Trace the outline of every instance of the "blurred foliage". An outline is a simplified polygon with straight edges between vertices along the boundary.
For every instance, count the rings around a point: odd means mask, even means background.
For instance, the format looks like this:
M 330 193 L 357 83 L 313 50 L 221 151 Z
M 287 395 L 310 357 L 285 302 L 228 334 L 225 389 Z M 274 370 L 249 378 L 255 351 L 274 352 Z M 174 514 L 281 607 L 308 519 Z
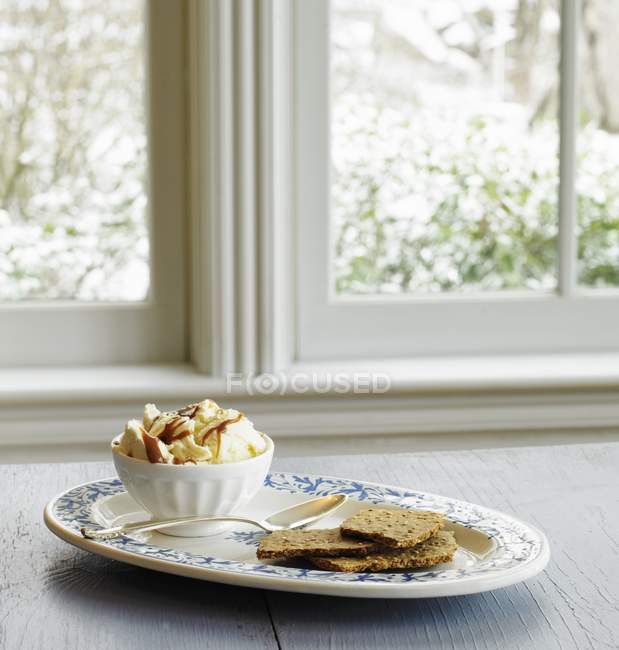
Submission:
M 333 153 L 333 208 L 336 249 L 336 287 L 340 293 L 390 293 L 553 288 L 557 282 L 557 75 L 559 14 L 556 0 L 334 0 Z M 144 102 L 143 0 L 2 0 L 0 8 L 0 300 L 48 298 L 92 300 L 142 300 L 149 285 L 149 251 L 146 212 L 146 144 Z M 579 228 L 579 274 L 581 282 L 594 286 L 619 286 L 619 98 L 617 73 L 619 4 L 609 0 L 583 0 L 581 118 L 577 185 Z
M 401 111 L 374 110 L 369 124 L 370 110 L 358 104 L 340 108 L 336 116 L 344 122 L 333 129 L 348 146 L 346 150 L 354 158 L 355 144 L 365 147 L 364 165 L 341 156 L 334 170 L 333 210 L 337 226 L 336 261 L 337 288 L 339 292 L 366 293 L 394 293 L 418 291 L 444 291 L 459 288 L 488 289 L 553 287 L 556 273 L 557 187 L 556 129 L 549 125 L 538 130 L 536 137 L 513 142 L 506 131 L 480 119 L 449 122 L 453 130 L 445 133 L 445 121 L 430 111 L 416 110 L 408 117 Z M 362 122 L 349 118 L 358 111 L 366 113 Z M 411 120 L 416 120 L 416 128 L 410 129 Z
M 0 5 L 0 122 L 2 126 L 2 145 L 0 149 L 0 300 L 48 298 L 95 300 L 141 300 L 147 295 L 149 279 L 145 181 L 146 167 L 146 139 L 144 121 L 143 0 L 4 0 Z
M 579 220 L 578 237 L 578 273 L 580 282 L 586 285 L 598 287 L 606 287 L 619 286 L 619 136 L 605 131 L 597 127 L 595 122 L 590 122 L 581 129 L 579 147 L 577 189 L 577 208 Z
M 556 0 L 507 0 L 499 6 L 489 1 L 420 0 L 414 4 L 398 0 L 336 0 L 334 22 L 334 72 L 332 142 L 332 204 L 335 233 L 335 280 L 338 293 L 360 294 L 555 288 L 557 275 L 558 177 L 557 75 L 559 14 Z M 609 130 L 610 119 L 601 114 L 610 106 L 595 95 L 595 86 L 583 88 L 583 126 L 579 137 L 578 192 L 580 282 L 596 286 L 619 285 L 619 138 Z M 587 47 L 581 65 L 592 65 L 595 60 Z M 587 0 L 586 11 L 603 0 Z

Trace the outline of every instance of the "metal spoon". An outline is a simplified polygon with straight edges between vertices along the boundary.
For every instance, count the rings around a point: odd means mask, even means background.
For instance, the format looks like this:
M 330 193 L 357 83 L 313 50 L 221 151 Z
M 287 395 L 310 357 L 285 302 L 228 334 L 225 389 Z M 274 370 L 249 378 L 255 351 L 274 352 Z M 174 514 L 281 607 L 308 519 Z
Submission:
M 348 499 L 347 494 L 338 494 L 312 499 L 274 513 L 262 520 L 256 520 L 245 517 L 232 515 L 198 516 L 161 520 L 151 520 L 136 522 L 104 529 L 81 528 L 81 534 L 86 538 L 96 540 L 112 539 L 126 534 L 164 528 L 181 524 L 199 522 L 232 521 L 254 525 L 268 532 L 280 530 L 299 528 L 310 524 L 322 518 L 340 508 Z

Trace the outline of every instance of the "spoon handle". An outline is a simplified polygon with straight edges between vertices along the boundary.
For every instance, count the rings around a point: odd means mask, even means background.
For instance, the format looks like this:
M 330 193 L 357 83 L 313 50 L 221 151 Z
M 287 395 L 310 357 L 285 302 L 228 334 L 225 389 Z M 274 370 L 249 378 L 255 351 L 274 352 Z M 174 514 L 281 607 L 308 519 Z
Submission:
M 162 520 L 149 520 L 131 523 L 104 529 L 97 529 L 82 527 L 80 531 L 84 538 L 95 540 L 104 540 L 113 539 L 132 532 L 142 532 L 155 529 L 159 529 L 182 524 L 198 522 L 232 521 L 239 522 L 256 526 L 268 532 L 271 531 L 262 522 L 248 518 L 230 515 L 217 515 L 213 516 L 199 516 L 185 517 Z

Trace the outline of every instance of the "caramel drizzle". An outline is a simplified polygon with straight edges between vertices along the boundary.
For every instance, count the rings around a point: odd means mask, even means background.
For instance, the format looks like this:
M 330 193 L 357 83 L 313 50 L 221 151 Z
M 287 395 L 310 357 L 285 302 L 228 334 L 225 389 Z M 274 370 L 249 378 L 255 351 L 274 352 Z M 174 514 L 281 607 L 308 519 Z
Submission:
M 197 412 L 199 407 L 199 403 L 194 403 L 177 410 L 175 413 L 179 416 L 187 417 L 189 418 L 193 418 Z
M 142 441 L 143 441 L 149 462 L 154 463 L 166 463 L 165 459 L 159 447 L 158 438 L 149 435 L 145 429 L 141 428 Z
M 181 460 L 178 458 L 174 457 L 173 462 L 173 464 L 177 465 L 186 464 L 192 464 L 197 465 L 197 462 L 193 459 L 186 459 L 185 461 Z
M 175 441 L 180 440 L 191 435 L 191 431 L 188 429 L 176 433 L 176 431 L 189 421 L 189 418 L 184 416 L 179 416 L 166 423 L 165 427 L 158 437 L 161 441 L 168 445 Z
M 196 404 L 189 404 L 189 406 L 184 406 L 183 408 L 176 411 L 170 411 L 174 414 L 182 417 L 192 419 L 198 411 L 200 406 L 196 401 Z M 148 430 L 150 431 L 155 425 L 155 423 L 162 415 L 166 415 L 166 413 L 159 413 L 159 415 L 153 419 Z
M 239 414 L 233 418 L 228 419 L 223 421 L 215 427 L 209 430 L 204 434 L 202 438 L 201 445 L 204 445 L 206 439 L 214 434 L 217 436 L 217 440 L 216 451 L 213 457 L 218 459 L 221 445 L 221 438 L 222 434 L 228 426 L 235 423 L 239 421 L 244 417 L 243 413 L 239 412 Z
M 191 431 L 187 429 L 176 432 L 194 416 L 200 405 L 196 403 L 187 406 L 174 412 L 177 416 L 168 422 L 158 437 L 152 436 L 141 426 L 141 432 L 148 459 L 151 463 L 167 463 L 158 445 L 159 440 L 168 445 L 175 441 L 180 440 L 191 435 Z M 237 416 L 223 421 L 218 425 L 204 433 L 200 444 L 204 445 L 206 439 L 212 435 L 217 435 L 217 442 L 214 457 L 218 459 L 221 446 L 221 437 L 227 427 L 239 421 L 245 416 L 240 411 Z M 184 464 L 174 457 L 173 464 Z M 162 414 L 153 419 L 152 427 Z

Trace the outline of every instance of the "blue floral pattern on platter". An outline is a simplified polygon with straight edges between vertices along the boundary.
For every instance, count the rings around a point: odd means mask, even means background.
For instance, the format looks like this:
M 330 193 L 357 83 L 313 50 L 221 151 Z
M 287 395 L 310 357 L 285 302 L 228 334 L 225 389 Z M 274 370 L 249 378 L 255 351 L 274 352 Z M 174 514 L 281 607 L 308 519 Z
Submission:
M 226 536 L 225 539 L 256 548 L 258 548 L 260 541 L 267 533 L 264 531 L 233 531 Z
M 513 569 L 535 560 L 541 554 L 543 538 L 527 525 L 507 515 L 476 505 L 436 495 L 346 479 L 281 473 L 272 473 L 265 479 L 265 487 L 294 494 L 300 493 L 315 496 L 344 493 L 354 500 L 368 503 L 440 511 L 450 520 L 481 531 L 493 539 L 497 545 L 494 552 L 471 567 L 387 573 L 342 573 L 303 568 L 237 561 L 151 545 L 131 537 L 124 537 L 97 543 L 151 558 L 175 563 L 240 574 L 287 579 L 342 583 L 420 583 L 432 581 L 449 581 Z M 100 527 L 93 516 L 92 507 L 99 499 L 116 495 L 125 491 L 120 479 L 107 479 L 78 486 L 57 497 L 52 506 L 52 514 L 61 525 L 79 534 L 80 527 Z M 257 547 L 264 533 L 257 531 L 234 531 L 225 538 L 247 545 Z

